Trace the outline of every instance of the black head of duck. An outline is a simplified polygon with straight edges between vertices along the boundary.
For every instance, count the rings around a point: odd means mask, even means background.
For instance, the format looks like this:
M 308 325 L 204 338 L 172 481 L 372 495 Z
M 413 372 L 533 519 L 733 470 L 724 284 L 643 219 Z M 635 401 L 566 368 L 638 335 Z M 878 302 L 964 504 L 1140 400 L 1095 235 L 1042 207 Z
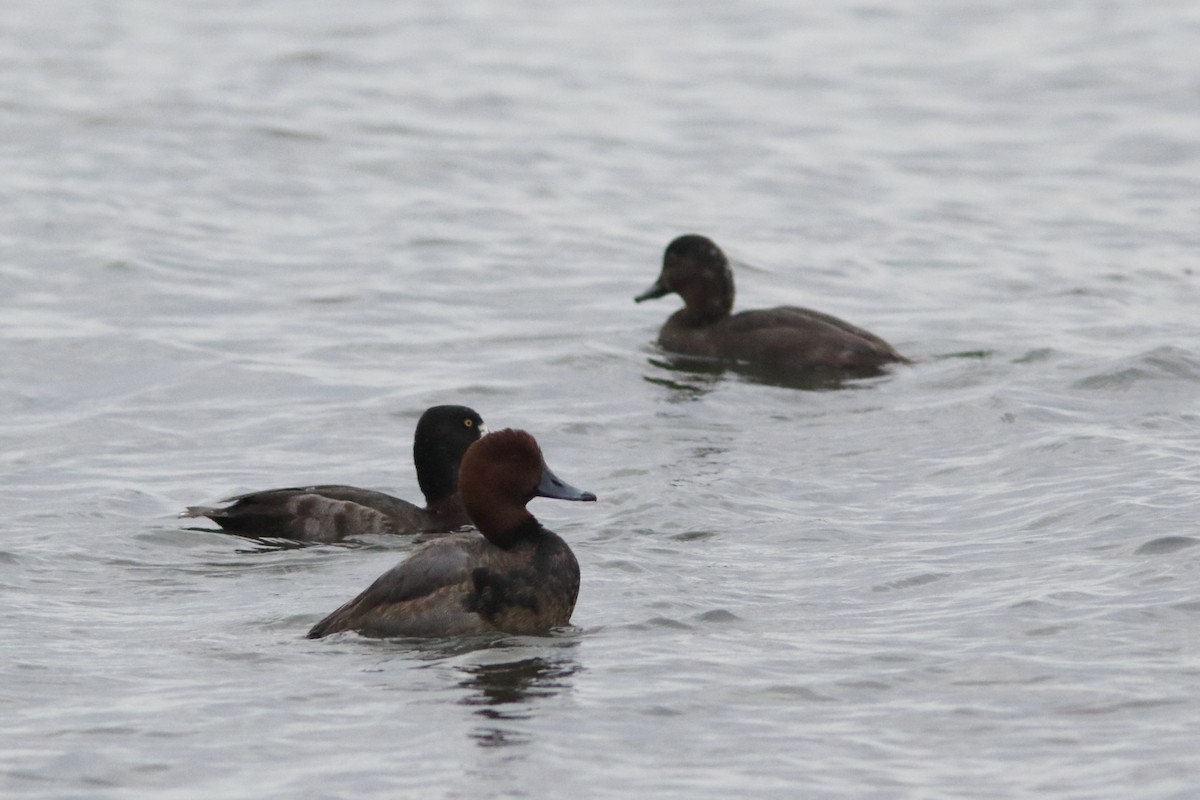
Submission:
M 725 254 L 708 238 L 693 233 L 679 237 L 670 243 L 664 253 L 661 273 L 653 285 L 634 300 L 638 303 L 676 293 L 683 298 L 685 305 L 681 318 L 691 325 L 700 326 L 715 323 L 729 316 L 732 311 L 735 291 L 733 275 Z

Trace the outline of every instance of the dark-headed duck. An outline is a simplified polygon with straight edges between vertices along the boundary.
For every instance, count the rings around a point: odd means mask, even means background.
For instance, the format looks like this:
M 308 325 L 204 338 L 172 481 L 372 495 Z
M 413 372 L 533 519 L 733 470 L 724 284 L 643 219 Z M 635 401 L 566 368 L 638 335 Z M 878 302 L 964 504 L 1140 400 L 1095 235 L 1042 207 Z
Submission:
M 208 517 L 224 529 L 243 536 L 282 538 L 310 542 L 335 542 L 349 536 L 376 533 L 404 534 L 449 531 L 469 523 L 458 492 L 458 469 L 465 452 L 486 430 L 480 415 L 466 406 L 445 405 L 428 408 L 418 422 L 414 438 L 413 455 L 419 486 L 427 501 L 424 508 L 380 492 L 342 485 L 325 485 L 260 491 L 229 498 L 225 508 L 189 507 L 181 517 Z
M 580 587 L 579 566 L 569 546 L 556 534 L 544 528 L 525 507 L 534 496 L 593 502 L 596 495 L 576 489 L 556 477 L 546 466 L 536 440 L 523 430 L 505 430 L 486 435 L 469 448 L 461 464 L 459 485 L 464 507 L 481 534 L 459 533 L 429 541 L 375 581 L 366 590 L 315 625 L 308 633 L 308 639 L 350 630 L 372 637 L 443 637 L 499 631 L 515 634 L 537 634 L 569 623 Z
M 673 314 L 660 330 L 659 343 L 666 350 L 685 355 L 731 360 L 789 371 L 820 369 L 872 371 L 885 364 L 908 361 L 881 338 L 832 316 L 811 309 L 787 306 L 731 314 L 734 298 L 734 282 L 727 257 L 710 239 L 692 233 L 675 238 L 665 250 L 661 275 L 649 289 L 635 298 L 636 303 L 678 292 L 686 306 Z

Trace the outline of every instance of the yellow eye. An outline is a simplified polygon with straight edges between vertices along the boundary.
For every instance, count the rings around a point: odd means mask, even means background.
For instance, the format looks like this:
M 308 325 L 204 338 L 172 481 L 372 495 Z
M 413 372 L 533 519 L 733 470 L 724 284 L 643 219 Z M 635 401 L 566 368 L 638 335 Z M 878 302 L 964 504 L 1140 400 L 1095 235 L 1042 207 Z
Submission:
M 464 425 L 468 428 L 469 428 L 473 427 L 474 423 L 472 419 L 468 418 L 464 420 Z

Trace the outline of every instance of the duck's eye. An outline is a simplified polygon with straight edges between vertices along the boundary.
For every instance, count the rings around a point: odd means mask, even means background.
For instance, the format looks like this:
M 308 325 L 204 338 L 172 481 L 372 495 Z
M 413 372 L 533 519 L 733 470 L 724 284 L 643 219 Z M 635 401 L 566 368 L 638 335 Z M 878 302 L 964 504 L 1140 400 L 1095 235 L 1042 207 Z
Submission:
M 472 419 L 468 418 L 463 421 L 465 422 L 464 423 L 465 427 L 470 428 L 474 426 L 474 422 Z

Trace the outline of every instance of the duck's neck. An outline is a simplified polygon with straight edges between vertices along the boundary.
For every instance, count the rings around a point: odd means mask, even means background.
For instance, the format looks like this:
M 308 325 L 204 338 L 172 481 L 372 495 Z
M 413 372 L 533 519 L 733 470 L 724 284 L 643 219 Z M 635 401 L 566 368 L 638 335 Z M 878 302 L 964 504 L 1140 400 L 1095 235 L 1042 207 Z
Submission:
M 460 495 L 455 492 L 435 500 L 428 500 L 426 510 L 433 517 L 440 520 L 462 520 L 467 516 Z
M 734 300 L 734 288 L 731 274 L 727 272 L 723 275 L 712 273 L 705 276 L 707 280 L 699 281 L 688 287 L 683 295 L 685 302 L 682 318 L 685 323 L 694 327 L 712 324 L 726 318 L 731 312 Z
M 448 497 L 456 494 L 458 477 L 459 462 L 446 456 L 444 449 L 436 446 L 414 447 L 414 460 L 419 486 L 426 500 L 427 506 L 432 510 L 434 506 L 442 502 Z
M 525 539 L 536 537 L 542 531 L 542 527 L 535 517 L 523 507 L 506 507 L 495 505 L 487 508 L 467 508 L 468 515 L 477 528 L 491 543 L 506 549 Z

